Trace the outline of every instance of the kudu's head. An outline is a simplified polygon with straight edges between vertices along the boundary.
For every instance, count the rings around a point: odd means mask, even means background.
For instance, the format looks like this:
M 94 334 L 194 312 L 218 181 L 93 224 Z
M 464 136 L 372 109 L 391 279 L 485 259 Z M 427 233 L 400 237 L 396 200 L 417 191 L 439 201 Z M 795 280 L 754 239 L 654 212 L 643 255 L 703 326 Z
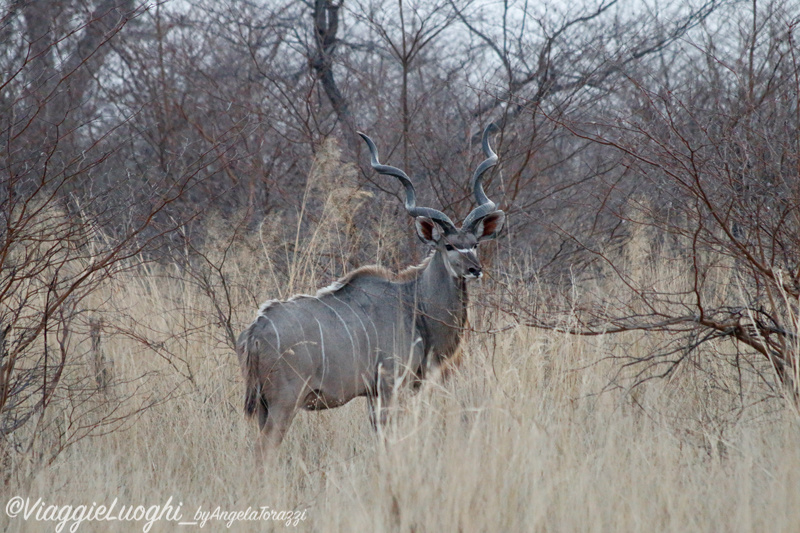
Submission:
M 358 133 L 366 142 L 371 153 L 371 165 L 379 173 L 396 177 L 402 182 L 406 192 L 405 207 L 409 214 L 415 218 L 416 231 L 420 239 L 441 254 L 449 274 L 455 278 L 473 279 L 482 277 L 482 268 L 476 252 L 478 244 L 482 241 L 495 238 L 502 228 L 505 221 L 504 211 L 496 209 L 496 204 L 485 195 L 482 184 L 482 178 L 486 171 L 497 163 L 498 158 L 489 145 L 488 136 L 498 128 L 493 124 L 489 124 L 483 132 L 482 145 L 486 159 L 478 166 L 473 175 L 471 185 L 478 205 L 465 219 L 460 229 L 456 228 L 452 221 L 443 213 L 432 208 L 417 206 L 414 186 L 405 172 L 395 167 L 380 164 L 377 149 L 373 141 L 363 133 Z

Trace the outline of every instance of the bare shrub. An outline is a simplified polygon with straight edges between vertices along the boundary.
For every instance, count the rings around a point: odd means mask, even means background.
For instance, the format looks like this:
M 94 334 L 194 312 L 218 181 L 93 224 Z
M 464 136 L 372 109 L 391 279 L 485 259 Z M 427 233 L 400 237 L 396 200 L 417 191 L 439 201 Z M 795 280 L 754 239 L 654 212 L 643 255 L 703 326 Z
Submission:
M 114 321 L 100 322 L 115 277 L 156 257 L 172 231 L 182 226 L 193 213 L 167 214 L 170 206 L 219 170 L 219 158 L 210 150 L 194 158 L 171 153 L 172 172 L 160 174 L 137 169 L 125 147 L 130 139 L 124 133 L 131 116 L 117 114 L 100 105 L 85 105 L 92 94 L 114 84 L 103 68 L 118 59 L 112 45 L 144 10 L 133 2 L 98 2 L 86 11 L 66 2 L 62 12 L 31 2 L 18 2 L 5 14 L 3 32 L 20 38 L 0 58 L 6 76 L 0 95 L 0 297 L 0 329 L 4 334 L 0 356 L 0 445 L 7 453 L 18 452 L 37 463 L 50 463 L 62 450 L 88 435 L 115 430 L 153 402 L 154 396 L 120 385 L 136 383 L 136 376 L 111 377 L 109 362 L 102 351 L 103 337 L 126 327 Z M 120 407 L 136 396 L 131 405 Z M 203 205 L 194 205 L 195 214 Z
M 682 363 L 691 361 L 698 348 L 709 343 L 712 357 L 730 361 L 739 372 L 755 372 L 776 395 L 786 394 L 796 406 L 800 400 L 798 350 L 798 299 L 800 295 L 800 246 L 798 220 L 800 208 L 797 185 L 799 132 L 797 92 L 800 68 L 795 55 L 796 20 L 774 3 L 735 20 L 752 17 L 752 28 L 735 42 L 717 49 L 714 35 L 709 33 L 704 47 L 698 47 L 681 86 L 666 86 L 638 77 L 629 78 L 627 87 L 629 106 L 592 121 L 554 119 L 578 137 L 615 151 L 629 179 L 635 179 L 640 193 L 632 195 L 614 213 L 625 228 L 624 250 L 610 242 L 585 246 L 579 233 L 564 232 L 602 264 L 599 275 L 619 278 L 625 293 L 609 301 L 572 299 L 580 321 L 566 329 L 585 334 L 638 330 L 670 333 L 668 342 L 652 353 L 626 361 L 639 367 L 636 379 L 670 375 Z M 702 82 L 692 65 L 703 66 L 703 76 L 717 77 L 714 86 Z M 660 265 L 656 271 L 648 272 L 652 265 Z

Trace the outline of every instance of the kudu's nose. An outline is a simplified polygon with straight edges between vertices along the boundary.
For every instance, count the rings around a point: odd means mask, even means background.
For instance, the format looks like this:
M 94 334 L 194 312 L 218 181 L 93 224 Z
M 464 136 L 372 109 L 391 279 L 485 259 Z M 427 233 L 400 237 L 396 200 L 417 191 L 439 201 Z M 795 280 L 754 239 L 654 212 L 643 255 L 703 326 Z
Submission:
M 468 272 L 471 276 L 475 278 L 479 278 L 482 277 L 482 269 L 478 267 L 468 267 Z

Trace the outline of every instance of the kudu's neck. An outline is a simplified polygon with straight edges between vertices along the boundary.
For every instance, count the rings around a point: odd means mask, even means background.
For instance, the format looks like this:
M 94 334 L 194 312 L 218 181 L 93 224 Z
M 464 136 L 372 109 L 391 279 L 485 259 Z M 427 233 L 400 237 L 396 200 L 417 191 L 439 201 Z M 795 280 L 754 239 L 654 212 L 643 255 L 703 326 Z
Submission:
M 468 300 L 466 281 L 462 278 L 455 278 L 450 274 L 440 251 L 435 251 L 429 259 L 417 279 L 416 295 L 419 307 L 424 319 L 435 322 L 443 326 L 459 330 L 464 325 L 466 318 L 466 308 Z
M 466 284 L 464 278 L 456 278 L 451 275 L 446 265 L 442 252 L 437 250 L 433 252 L 428 259 L 417 280 L 420 293 L 428 295 L 430 300 L 434 301 L 440 298 L 445 302 L 450 298 L 455 298 L 463 300 L 465 304 L 467 299 Z

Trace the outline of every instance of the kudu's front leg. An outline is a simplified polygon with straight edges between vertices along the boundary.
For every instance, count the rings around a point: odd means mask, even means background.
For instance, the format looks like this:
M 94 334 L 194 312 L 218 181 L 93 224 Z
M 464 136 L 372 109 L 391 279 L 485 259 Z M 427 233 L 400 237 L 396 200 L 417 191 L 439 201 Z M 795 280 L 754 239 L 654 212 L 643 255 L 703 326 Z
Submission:
M 382 429 L 386 424 L 388 419 L 390 404 L 394 395 L 395 385 L 395 376 L 391 366 L 387 366 L 383 363 L 379 363 L 375 375 L 375 382 L 371 392 L 367 397 L 370 421 L 374 430 L 380 433 Z

